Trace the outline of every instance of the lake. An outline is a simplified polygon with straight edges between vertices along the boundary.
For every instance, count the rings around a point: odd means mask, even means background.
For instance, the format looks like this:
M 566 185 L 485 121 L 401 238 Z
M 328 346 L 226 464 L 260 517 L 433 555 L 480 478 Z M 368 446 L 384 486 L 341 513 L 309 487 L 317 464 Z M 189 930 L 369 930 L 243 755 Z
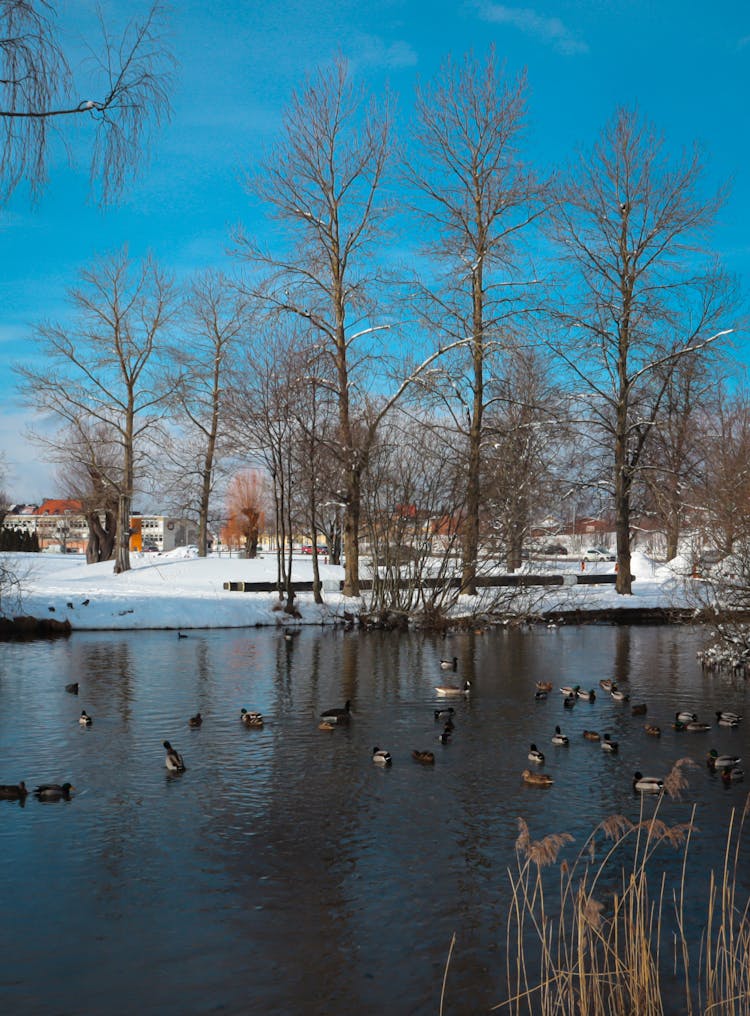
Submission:
M 0 783 L 72 782 L 76 789 L 70 802 L 0 802 L 2 894 L 0 1006 L 15 1014 L 211 1013 L 436 1014 L 452 935 L 457 936 L 446 983 L 445 1016 L 484 1013 L 504 998 L 506 921 L 519 815 L 527 821 L 533 838 L 569 831 L 580 846 L 596 822 L 616 812 L 637 820 L 641 801 L 631 788 L 634 770 L 663 776 L 677 758 L 691 756 L 697 761 L 684 802 L 664 800 L 662 818 L 686 821 L 695 802 L 699 829 L 688 854 L 691 874 L 704 886 L 708 865 L 720 866 L 730 811 L 744 806 L 748 784 L 724 785 L 704 764 L 709 748 L 744 756 L 750 770 L 749 718 L 734 730 L 713 725 L 707 734 L 685 734 L 670 727 L 676 709 L 688 709 L 714 725 L 717 708 L 748 714 L 747 683 L 731 676 L 703 675 L 695 657 L 705 633 L 691 628 L 593 626 L 510 630 L 437 636 L 306 628 L 288 642 L 278 630 L 191 631 L 186 639 L 173 632 L 80 633 L 62 641 L 0 644 Z M 436 684 L 470 679 L 470 697 L 453 701 L 455 729 L 448 745 L 438 743 Z M 531 741 L 540 746 L 555 784 L 547 790 L 528 786 L 520 780 Z M 329 732 L 318 730 L 319 713 L 352 700 L 352 723 Z M 596 688 L 596 700 L 565 709 L 558 687 L 566 683 Z M 609 733 L 621 746 L 613 757 L 582 737 L 584 728 Z M 166 738 L 184 755 L 187 772 L 171 775 L 164 766 Z M 618 704 L 598 687 L 604 677 L 615 678 L 632 699 Z M 241 706 L 265 714 L 264 729 L 246 729 L 239 720 Z M 370 761 L 374 745 L 389 750 L 394 763 L 384 770 Z M 556 688 L 543 703 L 534 698 L 536 680 L 551 680 Z M 434 751 L 434 767 L 414 763 L 412 749 Z M 567 748 L 550 743 L 557 723 L 571 739 Z M 439 660 L 456 656 L 457 673 L 441 670 Z M 632 716 L 631 704 L 646 701 L 648 716 Z M 661 725 L 661 739 L 646 735 L 645 722 Z M 82 708 L 94 719 L 89 729 L 77 723 Z M 200 710 L 202 727 L 190 730 L 187 719 Z M 78 697 L 64 690 L 78 680 Z M 663 864 L 679 865 L 675 852 Z

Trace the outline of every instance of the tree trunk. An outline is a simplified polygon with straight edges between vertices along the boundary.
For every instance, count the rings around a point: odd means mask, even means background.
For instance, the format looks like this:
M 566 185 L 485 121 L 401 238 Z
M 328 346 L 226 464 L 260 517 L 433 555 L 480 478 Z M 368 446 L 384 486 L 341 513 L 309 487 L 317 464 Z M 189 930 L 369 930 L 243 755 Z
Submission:
M 616 566 L 617 571 L 615 587 L 617 594 L 632 594 L 632 579 L 630 567 L 630 500 L 632 480 L 630 469 L 626 461 L 625 423 L 627 418 L 627 407 L 620 405 L 618 409 L 617 431 L 615 438 L 615 466 L 614 489 L 616 544 L 617 559 Z
M 129 544 L 130 538 L 130 519 L 131 499 L 127 494 L 121 493 L 118 498 L 117 534 L 116 541 L 116 555 L 114 571 L 117 574 L 130 570 Z

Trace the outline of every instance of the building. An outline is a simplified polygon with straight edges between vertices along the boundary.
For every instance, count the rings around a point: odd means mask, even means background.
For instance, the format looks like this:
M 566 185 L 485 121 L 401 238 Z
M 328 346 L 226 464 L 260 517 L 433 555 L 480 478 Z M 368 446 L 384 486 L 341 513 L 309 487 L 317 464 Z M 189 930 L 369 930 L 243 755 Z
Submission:
M 89 536 L 88 522 L 79 501 L 62 499 L 46 499 L 40 506 L 26 505 L 13 505 L 2 522 L 2 528 L 36 534 L 41 551 L 85 554 Z M 189 521 L 168 516 L 134 513 L 131 517 L 130 551 L 168 551 L 179 547 L 197 543 L 197 527 Z

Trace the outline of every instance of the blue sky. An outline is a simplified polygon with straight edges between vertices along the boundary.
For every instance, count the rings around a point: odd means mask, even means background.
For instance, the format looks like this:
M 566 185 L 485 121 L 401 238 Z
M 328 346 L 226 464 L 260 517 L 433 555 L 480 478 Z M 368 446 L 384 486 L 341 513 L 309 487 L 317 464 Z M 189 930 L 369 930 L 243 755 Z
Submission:
M 387 85 L 396 96 L 398 131 L 407 139 L 415 82 L 432 78 L 448 55 L 459 61 L 467 51 L 482 58 L 492 43 L 512 77 L 525 67 L 529 78 L 527 154 L 545 172 L 562 168 L 578 147 L 588 148 L 618 105 L 637 105 L 665 136 L 674 153 L 697 140 L 704 151 L 709 185 L 732 179 L 732 192 L 714 235 L 716 251 L 747 287 L 750 274 L 748 195 L 750 191 L 750 7 L 745 0 L 719 0 L 714 5 L 692 0 L 538 0 L 525 4 L 431 0 L 292 0 L 183 0 L 174 3 L 168 26 L 177 61 L 172 120 L 155 138 L 150 159 L 117 207 L 102 211 L 88 200 L 87 169 L 78 131 L 73 141 L 74 166 L 58 151 L 52 161 L 49 186 L 35 206 L 20 192 L 0 214 L 0 444 L 9 468 L 7 490 L 14 500 L 35 500 L 56 494 L 50 471 L 21 437 L 29 413 L 16 402 L 11 366 L 26 354 L 34 322 L 65 315 L 65 294 L 80 270 L 101 254 L 128 244 L 132 256 L 151 252 L 180 278 L 207 266 L 228 267 L 231 227 L 241 222 L 248 232 L 266 236 L 271 227 L 243 190 L 242 175 L 256 165 L 275 138 L 290 93 L 312 71 L 342 53 L 356 74 L 377 95 Z M 57 8 L 75 46 L 79 31 L 94 41 L 93 0 L 59 0 Z M 145 8 L 147 0 L 107 0 L 104 15 L 114 24 Z

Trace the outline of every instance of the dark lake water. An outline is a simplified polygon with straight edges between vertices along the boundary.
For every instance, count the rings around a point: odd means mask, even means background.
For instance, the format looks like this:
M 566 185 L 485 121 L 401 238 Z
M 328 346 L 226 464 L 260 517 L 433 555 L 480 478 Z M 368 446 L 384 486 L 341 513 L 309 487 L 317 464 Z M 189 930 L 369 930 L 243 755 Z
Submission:
M 509 882 L 520 815 L 535 837 L 569 831 L 580 846 L 595 823 L 616 811 L 638 820 L 640 800 L 631 788 L 634 770 L 662 776 L 678 757 L 697 759 L 686 800 L 661 805 L 668 821 L 686 820 L 695 802 L 699 830 L 690 849 L 688 873 L 703 885 L 709 865 L 720 865 L 730 811 L 744 805 L 750 782 L 726 786 L 704 766 L 709 747 L 749 758 L 750 715 L 736 730 L 714 726 L 709 734 L 679 734 L 669 727 L 676 709 L 689 709 L 711 723 L 718 708 L 750 713 L 745 681 L 702 674 L 694 655 L 704 635 L 687 628 L 621 628 L 593 626 L 434 637 L 305 629 L 291 643 L 272 630 L 191 632 L 188 638 L 157 632 L 76 634 L 66 641 L 0 645 L 0 783 L 72 782 L 77 789 L 69 803 L 0 802 L 2 892 L 0 1010 L 15 1014 L 191 1013 L 436 1014 L 451 936 L 457 936 L 445 996 L 445 1015 L 484 1013 L 505 996 L 504 958 Z M 455 731 L 449 745 L 437 743 L 435 686 L 454 678 L 439 668 L 439 659 L 456 655 L 459 678 L 473 681 L 470 698 L 455 702 Z M 597 688 L 597 701 L 566 710 L 556 689 L 545 703 L 533 700 L 536 679 Z M 520 781 L 532 740 L 543 750 L 555 785 L 543 791 Z M 319 712 L 352 700 L 353 722 L 328 734 L 317 729 Z M 621 749 L 611 758 L 581 735 L 585 728 L 609 732 Z M 175 777 L 164 768 L 164 738 L 184 754 L 188 771 Z M 598 688 L 602 677 L 615 677 L 632 697 L 629 705 L 616 704 Z M 241 706 L 264 713 L 264 729 L 247 730 L 238 718 Z M 390 750 L 394 764 L 384 771 L 370 762 L 373 745 Z M 413 763 L 411 749 L 434 750 L 434 768 Z M 556 723 L 571 737 L 568 748 L 549 743 Z M 645 721 L 663 726 L 660 740 L 645 735 Z M 205 720 L 199 729 L 188 729 L 188 717 L 200 710 Z M 82 707 L 94 718 L 90 730 L 77 724 Z M 632 716 L 631 703 L 647 702 L 648 716 Z M 78 698 L 63 690 L 73 680 L 81 684 Z

